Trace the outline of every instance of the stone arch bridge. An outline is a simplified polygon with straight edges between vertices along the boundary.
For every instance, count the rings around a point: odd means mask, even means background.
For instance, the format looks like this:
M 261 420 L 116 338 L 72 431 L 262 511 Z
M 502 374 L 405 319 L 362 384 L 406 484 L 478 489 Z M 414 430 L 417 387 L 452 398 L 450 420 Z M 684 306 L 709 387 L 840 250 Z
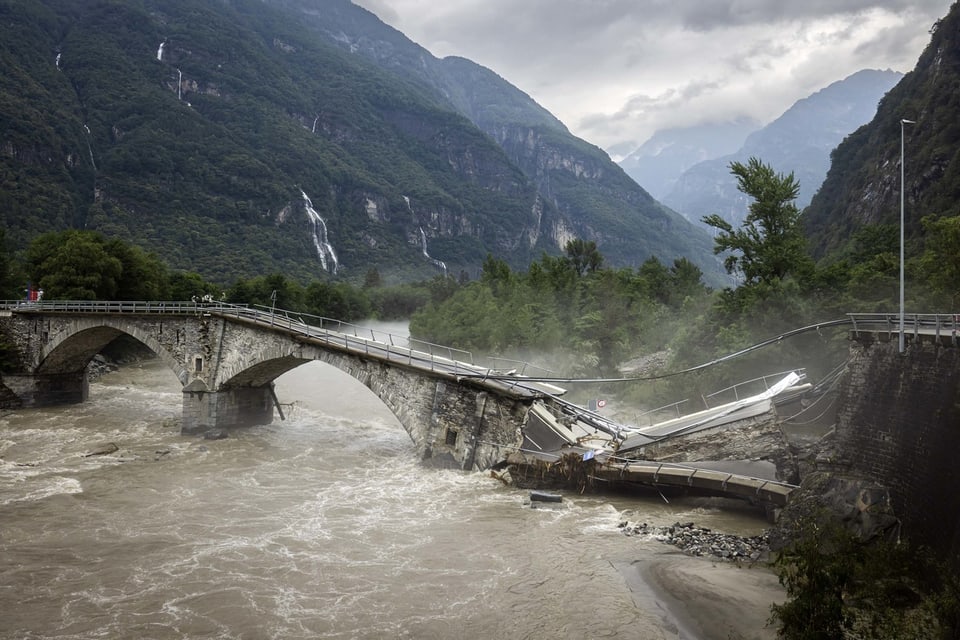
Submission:
M 0 313 L 0 325 L 16 344 L 20 363 L 19 370 L 2 374 L 7 406 L 34 407 L 82 402 L 88 397 L 86 367 L 93 357 L 118 336 L 126 333 L 152 350 L 176 375 L 183 386 L 182 434 L 200 433 L 212 429 L 271 423 L 275 409 L 283 414 L 274 392 L 273 380 L 305 362 L 320 360 L 343 370 L 372 390 L 406 428 L 423 458 L 469 468 L 486 468 L 503 457 L 502 447 L 517 446 L 526 411 L 535 400 L 546 400 L 562 390 L 538 383 L 485 378 L 494 371 L 463 361 L 468 353 L 424 343 L 421 350 L 399 345 L 389 334 L 360 334 L 360 328 L 330 320 L 334 327 L 311 325 L 287 314 L 221 303 L 50 302 L 6 306 Z
M 0 304 L 0 334 L 15 346 L 18 366 L 7 366 L 0 379 L 0 407 L 37 407 L 82 402 L 88 395 L 86 368 L 92 358 L 114 339 L 125 334 L 148 346 L 176 375 L 183 386 L 181 432 L 189 435 L 215 429 L 271 423 L 276 409 L 284 417 L 272 383 L 278 376 L 308 361 L 319 360 L 339 368 L 364 384 L 390 409 L 409 434 L 424 461 L 467 469 L 487 469 L 505 461 L 511 453 L 533 446 L 546 456 L 589 459 L 599 446 L 613 452 L 625 439 L 621 426 L 559 398 L 565 391 L 544 381 L 476 365 L 469 353 L 426 343 L 400 344 L 391 335 L 313 316 L 310 323 L 283 311 L 218 303 L 170 302 L 48 302 Z M 782 506 L 793 487 L 785 483 L 660 463 L 652 464 L 616 459 L 618 477 L 639 484 L 690 487 Z M 552 443 L 535 442 L 542 437 L 553 439 Z M 603 467 L 614 465 L 615 455 Z

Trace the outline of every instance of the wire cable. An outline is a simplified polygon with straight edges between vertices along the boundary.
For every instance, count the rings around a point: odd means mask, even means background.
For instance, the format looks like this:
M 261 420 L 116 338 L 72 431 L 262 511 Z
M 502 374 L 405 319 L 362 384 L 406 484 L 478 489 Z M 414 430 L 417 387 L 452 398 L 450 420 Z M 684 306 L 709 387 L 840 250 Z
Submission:
M 558 377 L 520 377 L 513 375 L 487 374 L 462 374 L 461 378 L 483 377 L 485 379 L 548 383 L 603 383 L 649 381 L 664 379 L 705 369 L 779 342 L 783 340 L 806 332 L 815 331 L 819 332 L 821 328 L 832 327 L 849 324 L 853 322 L 850 318 L 835 320 L 823 322 L 792 330 L 750 346 L 734 353 L 691 367 L 682 370 L 649 376 L 642 376 L 611 378 L 580 378 Z

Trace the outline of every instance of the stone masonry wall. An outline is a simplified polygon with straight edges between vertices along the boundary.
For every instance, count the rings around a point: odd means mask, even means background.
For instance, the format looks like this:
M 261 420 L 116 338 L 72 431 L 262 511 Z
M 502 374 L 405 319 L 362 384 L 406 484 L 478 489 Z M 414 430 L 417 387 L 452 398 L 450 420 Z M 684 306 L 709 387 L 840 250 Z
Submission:
M 71 401 L 80 401 L 85 387 L 42 390 L 40 383 L 68 377 L 84 384 L 83 371 L 90 358 L 117 336 L 126 333 L 153 350 L 177 375 L 184 387 L 183 414 L 185 432 L 269 422 L 273 412 L 270 384 L 277 376 L 309 360 L 323 360 L 345 371 L 367 386 L 388 406 L 406 428 L 422 457 L 443 465 L 483 469 L 501 460 L 507 448 L 517 445 L 530 401 L 497 394 L 479 385 L 360 355 L 313 344 L 310 340 L 261 325 L 201 313 L 195 316 L 166 315 L 26 316 L 0 318 L 7 333 L 15 336 L 23 355 L 24 371 L 20 377 L 5 376 L 16 389 L 10 389 L 13 399 L 22 405 L 22 398 L 40 397 L 45 405 L 69 392 Z
M 864 338 L 851 344 L 849 370 L 841 387 L 834 457 L 828 464 L 832 469 L 868 479 L 889 487 L 895 511 L 902 521 L 904 535 L 912 541 L 927 544 L 943 553 L 955 556 L 960 549 L 960 401 L 960 349 L 926 342 L 909 344 L 905 353 L 900 355 L 896 341 L 877 341 Z
M 528 408 L 521 402 L 495 396 L 484 391 L 450 381 L 414 375 L 402 368 L 320 349 L 312 350 L 305 348 L 302 354 L 328 363 L 348 373 L 373 391 L 407 429 L 422 459 L 455 461 L 457 467 L 485 469 L 503 458 L 502 450 L 521 441 L 520 429 Z

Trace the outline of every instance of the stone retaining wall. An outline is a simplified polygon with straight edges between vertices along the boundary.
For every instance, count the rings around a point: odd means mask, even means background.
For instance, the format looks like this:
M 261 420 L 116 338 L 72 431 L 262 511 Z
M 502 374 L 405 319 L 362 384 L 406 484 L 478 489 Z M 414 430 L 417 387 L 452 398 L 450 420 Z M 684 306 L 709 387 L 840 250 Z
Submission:
M 929 342 L 910 343 L 904 354 L 899 354 L 897 341 L 880 341 L 866 335 L 851 343 L 849 369 L 840 389 L 840 403 L 833 452 L 821 456 L 818 466 L 842 473 L 849 473 L 889 487 L 894 510 L 901 519 L 905 536 L 913 541 L 929 545 L 942 553 L 955 557 L 960 550 L 960 400 L 960 349 Z

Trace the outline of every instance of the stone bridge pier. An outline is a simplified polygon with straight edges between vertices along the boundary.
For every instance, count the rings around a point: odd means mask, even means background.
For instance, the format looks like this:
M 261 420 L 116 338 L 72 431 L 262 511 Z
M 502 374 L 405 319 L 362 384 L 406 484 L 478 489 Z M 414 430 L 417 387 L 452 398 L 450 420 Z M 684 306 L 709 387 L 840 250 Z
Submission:
M 339 346 L 318 338 L 267 325 L 254 319 L 198 311 L 194 314 L 170 313 L 104 314 L 0 313 L 0 331 L 18 346 L 20 370 L 2 374 L 0 406 L 28 408 L 82 402 L 89 396 L 85 370 L 92 358 L 117 337 L 126 333 L 152 350 L 175 374 L 183 386 L 181 433 L 189 434 L 272 422 L 279 405 L 274 388 L 275 378 L 308 361 L 319 360 L 343 370 L 364 384 L 391 410 L 410 435 L 420 455 L 445 466 L 483 469 L 501 460 L 506 449 L 522 442 L 521 430 L 533 398 L 528 395 L 497 392 L 475 379 L 464 379 L 414 363 L 406 365 L 374 353 L 358 353 L 354 345 Z

